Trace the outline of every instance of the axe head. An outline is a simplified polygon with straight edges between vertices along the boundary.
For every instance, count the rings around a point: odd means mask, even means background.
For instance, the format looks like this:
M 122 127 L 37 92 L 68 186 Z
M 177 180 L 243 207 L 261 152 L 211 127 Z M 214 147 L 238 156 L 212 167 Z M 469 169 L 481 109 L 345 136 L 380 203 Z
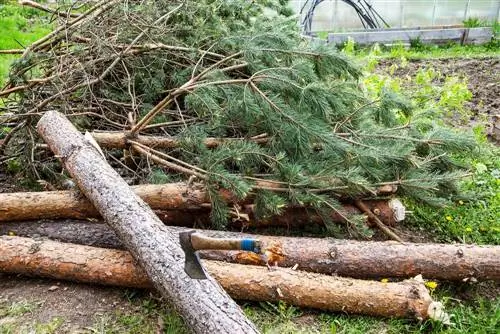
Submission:
M 191 230 L 193 231 L 180 232 L 179 235 L 180 244 L 185 254 L 185 264 L 184 269 L 187 274 L 193 279 L 207 279 L 206 274 L 202 266 L 198 255 L 192 245 L 191 236 L 196 230 Z

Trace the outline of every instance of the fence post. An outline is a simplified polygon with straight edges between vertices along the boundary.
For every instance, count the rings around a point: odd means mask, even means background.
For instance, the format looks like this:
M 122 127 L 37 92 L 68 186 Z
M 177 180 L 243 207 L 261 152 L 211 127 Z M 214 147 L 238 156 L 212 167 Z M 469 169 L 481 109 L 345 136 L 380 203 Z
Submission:
M 434 26 L 435 24 L 435 20 L 437 4 L 437 0 L 434 0 L 433 3 L 433 8 L 432 15 L 431 26 Z
M 405 0 L 400 0 L 400 27 L 402 28 L 404 24 L 404 4 Z
M 465 8 L 463 21 L 466 21 L 467 20 L 467 16 L 469 11 L 470 4 L 470 0 L 467 0 Z
M 498 22 L 500 18 L 500 0 L 497 5 L 496 20 L 495 22 Z

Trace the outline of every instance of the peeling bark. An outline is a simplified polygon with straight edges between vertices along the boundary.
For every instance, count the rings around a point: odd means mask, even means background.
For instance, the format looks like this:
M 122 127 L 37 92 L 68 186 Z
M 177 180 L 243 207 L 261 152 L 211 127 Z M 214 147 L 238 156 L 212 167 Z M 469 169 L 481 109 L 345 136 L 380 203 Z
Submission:
M 457 281 L 472 278 L 480 280 L 494 280 L 500 283 L 500 246 L 480 246 L 461 244 L 426 244 L 341 240 L 330 238 L 300 238 L 276 236 L 266 236 L 217 231 L 198 230 L 208 236 L 233 238 L 245 236 L 262 240 L 266 245 L 278 245 L 285 256 L 278 258 L 278 265 L 284 267 L 292 267 L 297 264 L 299 270 L 359 278 L 408 278 L 421 274 L 424 278 Z M 20 236 L 45 237 L 66 242 L 112 248 L 124 248 L 121 243 L 110 229 L 103 224 L 89 223 L 80 221 L 43 222 L 24 222 L 0 224 L 0 234 L 12 233 Z M 201 253 L 202 258 L 246 264 L 264 265 L 261 259 L 245 252 L 207 251 Z M 176 228 L 179 232 L 186 229 Z
M 204 260 L 203 265 L 207 270 L 224 288 L 234 298 L 243 300 L 264 301 L 283 301 L 291 305 L 332 311 L 392 317 L 409 317 L 419 319 L 429 319 L 429 310 L 435 305 L 423 283 L 413 279 L 397 283 L 383 283 L 375 281 L 367 281 L 310 273 L 283 268 L 272 270 L 262 267 Z M 0 236 L 0 270 L 4 272 L 55 278 L 81 282 L 144 288 L 151 287 L 149 280 L 140 267 L 136 266 L 135 262 L 128 252 L 119 250 L 107 249 L 48 241 L 36 241 L 28 238 Z

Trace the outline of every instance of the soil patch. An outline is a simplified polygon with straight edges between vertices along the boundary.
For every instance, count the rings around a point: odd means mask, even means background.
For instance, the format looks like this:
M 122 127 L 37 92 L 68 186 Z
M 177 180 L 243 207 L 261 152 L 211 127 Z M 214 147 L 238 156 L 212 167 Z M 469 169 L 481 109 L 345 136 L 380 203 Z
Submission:
M 437 80 L 436 84 L 442 84 L 447 76 L 456 76 L 467 79 L 468 88 L 472 93 L 472 99 L 465 105 L 474 113 L 468 125 L 473 126 L 479 123 L 487 122 L 486 126 L 489 137 L 498 143 L 500 142 L 500 57 L 493 58 L 477 58 L 471 59 L 467 58 L 425 59 L 411 59 L 406 66 L 399 66 L 394 70 L 394 75 L 401 78 L 414 77 L 418 70 L 432 67 L 441 73 L 441 77 Z M 386 69 L 392 65 L 401 63 L 396 59 L 384 59 L 379 62 L 378 70 Z
M 120 313 L 128 313 L 137 311 L 138 307 L 131 304 L 124 289 L 51 280 L 47 279 L 29 278 L 10 275 L 0 274 L 0 307 L 13 310 L 22 306 L 24 310 L 7 312 L 6 316 L 0 318 L 0 329 L 10 324 L 15 326 L 16 332 L 25 333 L 44 327 L 53 327 L 55 333 L 89 333 L 100 316 L 113 317 Z

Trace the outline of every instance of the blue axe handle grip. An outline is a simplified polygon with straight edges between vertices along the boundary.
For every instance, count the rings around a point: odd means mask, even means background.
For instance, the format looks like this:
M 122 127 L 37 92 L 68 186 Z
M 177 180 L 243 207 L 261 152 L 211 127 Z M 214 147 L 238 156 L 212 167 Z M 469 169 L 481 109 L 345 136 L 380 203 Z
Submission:
M 260 242 L 254 239 L 242 239 L 240 244 L 241 250 L 254 252 L 255 253 L 260 253 L 261 249 L 260 244 Z

